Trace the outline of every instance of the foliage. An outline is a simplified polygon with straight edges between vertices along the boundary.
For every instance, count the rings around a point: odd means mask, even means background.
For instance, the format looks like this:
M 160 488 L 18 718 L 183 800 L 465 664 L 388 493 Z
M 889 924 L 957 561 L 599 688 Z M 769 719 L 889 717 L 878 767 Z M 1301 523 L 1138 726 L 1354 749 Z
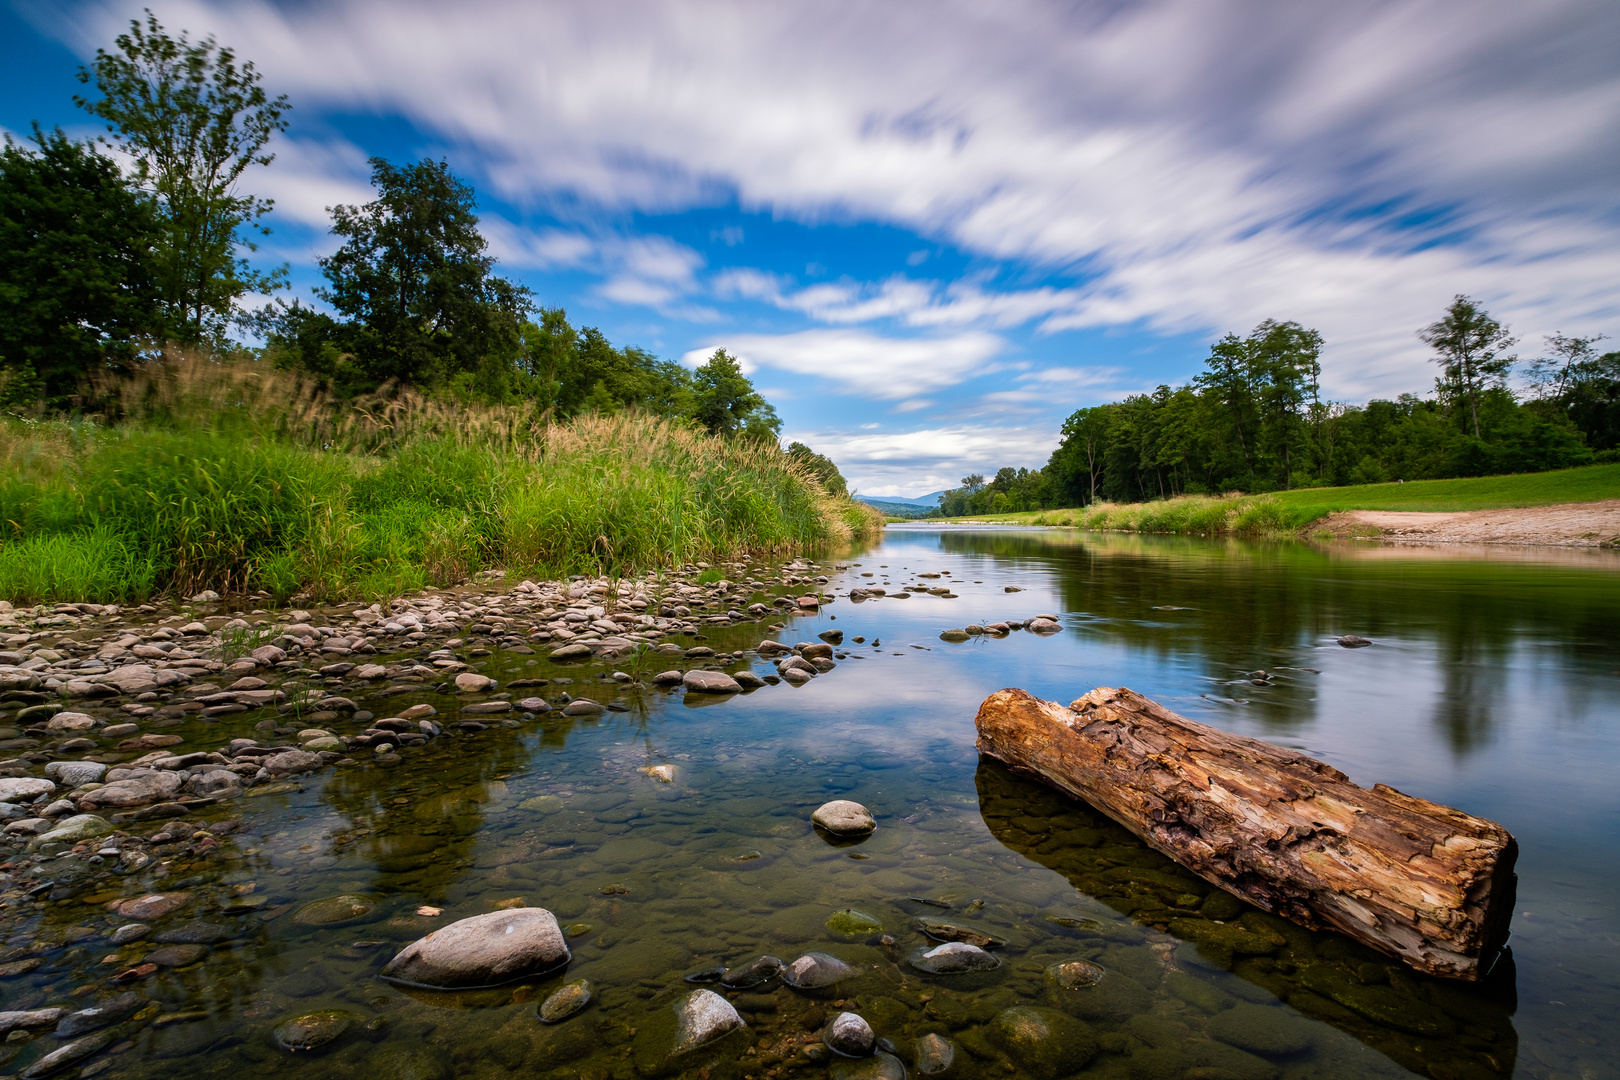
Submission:
M 238 65 L 235 52 L 210 38 L 192 44 L 185 33 L 173 39 L 148 9 L 145 24 L 133 19 L 128 32 L 116 38 L 117 53 L 99 49 L 90 67 L 79 72 L 80 83 L 95 83 L 100 99 L 75 98 L 79 105 L 105 122 L 116 146 L 133 160 L 135 180 L 154 195 L 161 232 L 154 256 L 165 336 L 186 343 L 222 339 L 235 301 L 247 291 L 268 291 L 278 285 L 277 275 L 258 275 L 237 252 L 239 245 L 254 250 L 239 234 L 245 229 L 269 232 L 259 222 L 273 202 L 236 191 L 237 182 L 251 165 L 268 165 L 274 158 L 263 149 L 275 133 L 286 129 L 287 97 L 269 98 L 251 61 Z
M 781 423 L 772 407 L 754 388 L 741 369 L 740 363 L 722 348 L 717 348 L 707 361 L 692 374 L 692 418 L 712 435 L 740 434 L 755 438 L 772 438 L 780 432 Z
M 130 363 L 142 336 L 151 331 L 157 296 L 149 253 L 157 236 L 152 203 L 126 183 L 114 161 L 58 132 L 47 134 L 34 127 L 35 151 L 8 140 L 0 154 L 0 382 L 0 405 L 63 401 L 89 372 Z
M 1420 331 L 1418 336 L 1436 351 L 1435 361 L 1443 372 L 1436 382 L 1436 388 L 1442 400 L 1461 398 L 1467 402 L 1474 439 L 1481 439 L 1480 399 L 1488 389 L 1504 387 L 1507 375 L 1516 358 L 1506 352 L 1515 342 L 1507 330 L 1468 297 L 1457 295 L 1443 318 Z
M 405 390 L 340 402 L 296 372 L 173 355 L 115 383 L 121 424 L 0 422 L 0 593 L 12 599 L 126 600 L 156 591 L 261 590 L 278 598 L 388 597 L 427 585 L 453 584 L 494 563 L 517 571 L 630 573 L 747 553 L 794 553 L 871 535 L 880 524 L 862 507 L 828 494 L 803 464 L 769 441 L 712 437 L 685 425 L 634 412 L 549 424 L 530 405 L 461 407 Z
M 379 196 L 367 205 L 332 207 L 333 232 L 345 241 L 336 253 L 320 261 L 330 287 L 316 291 L 345 321 L 332 326 L 334 342 L 354 358 L 358 372 L 337 366 L 322 373 L 335 376 L 339 383 L 373 388 L 390 380 L 425 386 L 444 386 L 461 377 L 488 385 L 491 376 L 483 368 L 507 366 L 517 350 L 521 323 L 530 306 L 530 291 L 491 274 L 495 259 L 485 253 L 486 241 L 478 232 L 473 189 L 453 175 L 443 161 L 396 166 L 380 158 L 372 158 L 372 182 Z
M 787 453 L 817 479 L 830 494 L 841 497 L 848 497 L 847 483 L 835 463 L 825 456 L 815 452 L 805 444 L 795 441 L 788 446 Z

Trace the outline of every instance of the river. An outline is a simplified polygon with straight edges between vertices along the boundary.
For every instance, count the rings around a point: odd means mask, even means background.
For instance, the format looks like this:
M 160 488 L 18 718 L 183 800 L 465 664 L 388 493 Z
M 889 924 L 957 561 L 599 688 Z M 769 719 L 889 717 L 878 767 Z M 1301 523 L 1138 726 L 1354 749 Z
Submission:
M 82 1067 L 82 1076 L 545 1077 L 880 1075 L 888 1060 L 818 1060 L 816 1028 L 842 1008 L 861 1014 L 915 1077 L 918 1040 L 932 1034 L 956 1055 L 950 1076 L 1248 1077 L 1620 1077 L 1620 557 L 1613 553 L 1266 544 L 1019 529 L 901 526 L 870 548 L 819 561 L 838 600 L 775 631 L 754 623 L 716 627 L 682 643 L 744 652 L 769 635 L 791 643 L 842 630 L 838 667 L 799 687 L 782 684 L 719 700 L 637 685 L 668 662 L 621 662 L 630 682 L 601 681 L 601 671 L 496 650 L 479 669 L 502 680 L 548 678 L 542 694 L 607 692 L 626 710 L 591 719 L 557 716 L 434 740 L 393 768 L 349 767 L 234 804 L 224 852 L 162 885 L 194 896 L 174 926 L 203 925 L 204 956 L 139 984 L 158 1005 L 125 1040 Z M 1477 987 L 1426 978 L 1333 934 L 1311 934 L 1235 905 L 1091 810 L 976 755 L 972 716 L 985 694 L 1010 685 L 1065 703 L 1098 685 L 1126 686 L 1192 718 L 1313 754 L 1365 786 L 1378 782 L 1500 822 L 1521 844 L 1510 952 Z M 434 928 L 505 903 L 547 907 L 569 928 L 572 964 L 547 980 L 460 995 L 399 989 L 376 975 L 398 948 Z M 695 988 L 683 976 L 769 954 L 788 960 L 815 949 L 854 966 L 851 979 L 814 995 L 771 984 L 731 995 L 750 1031 L 683 1060 L 663 1057 L 673 1004 Z M 60 946 L 45 968 L 0 984 L 0 1009 L 24 1008 L 107 989 L 107 976 L 151 942 L 106 963 L 99 925 L 76 898 L 26 916 L 26 931 Z M 921 974 L 907 960 L 926 944 L 916 919 L 945 920 L 1000 939 L 997 970 L 958 977 Z M 833 798 L 858 800 L 877 816 L 878 830 L 861 844 L 832 844 L 808 824 L 811 811 Z M 291 1016 L 337 1011 L 347 1030 L 316 1053 L 292 1055 L 272 1035 Z M 1054 614 L 1063 631 L 942 642 L 942 630 Z M 593 1003 L 562 1024 L 541 1025 L 535 1003 L 578 977 L 593 983 Z M 352 922 L 303 918 L 306 904 L 339 895 L 362 898 Z M 1096 986 L 1065 990 L 1047 969 L 1079 959 L 1104 970 Z M 56 1042 L 46 1035 L 3 1049 L 3 1071 L 25 1070 Z M 1046 1016 L 1067 1045 L 1031 1045 L 1016 1028 Z M 850 603 L 849 588 L 882 586 L 892 595 Z M 424 690 L 419 699 L 453 713 L 453 701 Z M 1340 648 L 1343 633 L 1372 639 L 1368 648 Z M 893 598 L 906 585 L 948 591 Z

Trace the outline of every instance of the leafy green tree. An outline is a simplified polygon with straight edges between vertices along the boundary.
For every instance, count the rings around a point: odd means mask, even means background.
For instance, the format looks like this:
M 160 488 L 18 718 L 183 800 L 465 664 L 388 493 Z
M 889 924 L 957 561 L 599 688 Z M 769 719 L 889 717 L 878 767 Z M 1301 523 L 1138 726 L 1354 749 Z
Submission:
M 127 363 L 136 352 L 138 339 L 156 329 L 158 295 L 149 258 L 157 229 L 151 201 L 128 185 L 115 162 L 58 131 L 48 134 L 34 126 L 35 151 L 7 139 L 0 156 L 0 369 L 5 373 L 0 395 L 10 403 L 35 400 L 60 401 L 87 375 Z
M 256 250 L 242 235 L 245 229 L 268 233 L 261 221 L 273 202 L 237 192 L 237 182 L 251 165 L 268 165 L 274 158 L 264 149 L 274 134 L 286 128 L 287 97 L 268 98 L 252 62 L 238 64 L 236 54 L 210 37 L 193 44 L 184 33 L 173 39 L 148 9 L 144 27 L 138 19 L 116 41 L 117 53 L 99 50 L 90 67 L 79 72 L 80 83 L 95 83 L 100 99 L 75 98 L 76 103 L 106 123 L 114 144 L 134 161 L 134 178 L 154 195 L 162 234 L 154 252 L 155 273 L 162 300 L 165 334 L 191 344 L 209 337 L 222 338 L 235 302 L 245 293 L 276 288 L 283 270 L 267 276 L 253 271 L 237 249 Z
M 1541 399 L 1562 397 L 1592 369 L 1597 356 L 1594 346 L 1598 341 L 1606 339 L 1606 335 L 1598 334 L 1584 337 L 1568 336 L 1558 333 L 1546 336 L 1548 355 L 1532 360 L 1529 365 L 1528 380 L 1537 397 Z
M 829 493 L 838 496 L 848 496 L 847 483 L 835 463 L 825 456 L 815 452 L 805 444 L 795 441 L 788 446 L 787 453 L 790 457 L 802 464 L 812 473 Z
M 1452 401 L 1460 398 L 1466 402 L 1475 440 L 1481 438 L 1480 399 L 1486 389 L 1503 385 L 1517 358 L 1507 352 L 1516 341 L 1500 323 L 1490 317 L 1486 311 L 1465 295 L 1457 295 L 1443 318 L 1420 331 L 1418 336 L 1437 353 L 1434 362 L 1441 366 L 1442 373 L 1435 383 L 1443 400 Z
M 1096 501 L 1104 470 L 1104 452 L 1110 436 L 1112 408 L 1109 404 L 1076 410 L 1062 425 L 1060 446 L 1053 453 L 1047 467 L 1062 498 L 1080 506 Z
M 400 166 L 373 157 L 371 177 L 379 198 L 361 206 L 333 206 L 333 231 L 346 239 L 338 251 L 320 262 L 331 287 L 316 292 L 347 321 L 340 338 L 375 383 L 397 380 L 419 385 L 443 385 L 460 375 L 479 376 L 499 391 L 520 353 L 522 320 L 532 303 L 530 290 L 490 274 L 495 260 L 485 253 L 486 243 L 478 231 L 473 188 L 453 175 L 444 161 Z
M 736 359 L 720 347 L 693 374 L 693 406 L 690 417 L 712 434 L 728 435 L 741 434 L 751 437 L 774 437 L 780 430 L 781 422 L 768 402 L 758 393 Z
M 1259 401 L 1264 445 L 1273 458 L 1280 456 L 1284 488 L 1292 488 L 1294 453 L 1302 448 L 1308 434 L 1307 417 L 1310 406 L 1318 401 L 1322 335 L 1297 323 L 1266 320 L 1251 335 L 1252 349 L 1261 378 Z

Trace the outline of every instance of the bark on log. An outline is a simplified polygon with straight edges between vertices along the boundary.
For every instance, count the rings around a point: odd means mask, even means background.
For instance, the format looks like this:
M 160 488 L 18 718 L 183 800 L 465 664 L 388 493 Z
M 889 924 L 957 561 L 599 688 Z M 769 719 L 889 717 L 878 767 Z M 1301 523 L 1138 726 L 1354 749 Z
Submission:
M 1364 790 L 1331 766 L 1307 756 L 1186 719 L 1127 689 L 1099 688 L 1065 707 L 1010 688 L 987 697 L 976 716 L 979 750 L 1090 804 L 1175 861 L 1245 901 L 1311 929 L 1331 928 L 1433 975 L 1474 981 L 1487 972 L 1507 938 L 1515 895 L 1516 840 L 1495 823 L 1379 785 Z

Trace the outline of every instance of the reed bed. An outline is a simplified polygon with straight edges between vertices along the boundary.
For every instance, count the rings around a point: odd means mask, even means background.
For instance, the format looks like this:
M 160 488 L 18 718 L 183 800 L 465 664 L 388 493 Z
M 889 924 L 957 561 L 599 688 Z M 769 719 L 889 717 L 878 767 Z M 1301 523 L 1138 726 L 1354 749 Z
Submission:
M 666 420 L 634 413 L 557 423 L 531 407 L 467 407 L 394 388 L 342 403 L 305 377 L 252 365 L 172 355 L 125 380 L 91 388 L 97 411 L 74 420 L 0 422 L 0 596 L 9 600 L 118 602 L 212 590 L 315 599 L 387 598 L 430 585 L 449 586 L 493 566 L 520 573 L 630 573 L 751 554 L 807 552 L 869 537 L 882 528 L 882 517 L 847 499 L 835 498 L 776 445 L 717 439 Z

